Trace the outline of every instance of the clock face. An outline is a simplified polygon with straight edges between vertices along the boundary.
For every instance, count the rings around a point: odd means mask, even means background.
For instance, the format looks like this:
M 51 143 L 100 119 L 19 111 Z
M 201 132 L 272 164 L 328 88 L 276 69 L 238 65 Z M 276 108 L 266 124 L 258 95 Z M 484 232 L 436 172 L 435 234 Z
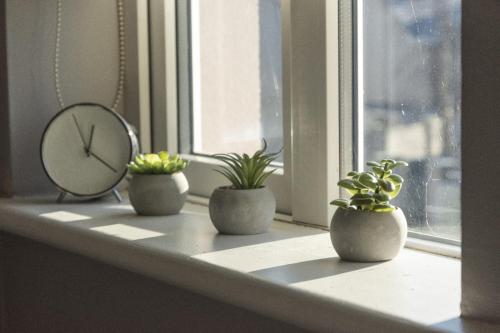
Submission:
M 77 196 L 93 196 L 106 193 L 115 187 L 127 173 L 127 165 L 133 157 L 135 138 L 133 134 L 122 118 L 114 112 L 99 105 L 89 104 L 79 104 L 69 107 L 57 114 L 48 125 L 43 136 L 41 148 L 42 162 L 46 172 L 50 179 L 62 190 Z

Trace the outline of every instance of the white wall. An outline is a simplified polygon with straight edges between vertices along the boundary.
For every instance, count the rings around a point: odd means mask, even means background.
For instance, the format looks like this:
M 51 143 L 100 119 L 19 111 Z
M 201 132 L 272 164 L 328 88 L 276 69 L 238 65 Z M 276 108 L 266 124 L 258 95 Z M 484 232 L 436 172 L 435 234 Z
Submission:
M 54 189 L 43 173 L 39 155 L 39 145 L 44 126 L 59 109 L 55 92 L 53 63 L 54 57 L 56 25 L 56 0 L 7 0 L 5 4 L 6 12 L 6 21 L 8 85 L 8 109 L 2 109 L 2 119 L 9 118 L 7 122 L 0 123 L 0 130 L 9 133 L 11 156 L 0 161 L 2 192 L 9 194 L 24 195 L 50 192 Z M 110 107 L 114 98 L 118 76 L 118 38 L 116 0 L 97 1 L 63 0 L 62 39 L 60 65 L 62 92 L 66 105 L 79 102 L 95 102 Z M 137 48 L 134 35 L 137 24 L 135 17 L 135 0 L 127 0 L 126 29 L 129 43 L 127 53 L 130 62 L 135 62 L 137 58 L 136 52 Z M 138 100 L 136 81 L 129 80 L 125 91 L 132 91 L 132 102 Z M 127 64 L 128 74 L 134 78 L 134 65 Z M 5 191 L 9 182 L 7 170 L 11 169 L 11 190 Z M 124 113 L 124 100 L 117 111 Z M 7 154 L 4 147 L 0 147 L 3 155 Z

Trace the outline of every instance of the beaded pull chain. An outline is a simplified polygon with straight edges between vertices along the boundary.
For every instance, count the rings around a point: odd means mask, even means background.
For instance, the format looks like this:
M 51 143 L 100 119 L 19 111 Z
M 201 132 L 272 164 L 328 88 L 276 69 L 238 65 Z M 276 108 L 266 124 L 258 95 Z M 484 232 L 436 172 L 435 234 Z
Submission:
M 126 61 L 125 48 L 125 37 L 124 14 L 123 0 L 116 0 L 118 23 L 119 51 L 119 68 L 117 89 L 111 109 L 115 112 L 118 107 L 123 95 L 125 78 L 125 65 Z M 54 72 L 56 96 L 59 105 L 62 110 L 65 107 L 60 80 L 59 69 L 61 42 L 62 18 L 63 11 L 62 4 L 62 0 L 57 0 L 56 31 L 55 53 L 54 60 Z

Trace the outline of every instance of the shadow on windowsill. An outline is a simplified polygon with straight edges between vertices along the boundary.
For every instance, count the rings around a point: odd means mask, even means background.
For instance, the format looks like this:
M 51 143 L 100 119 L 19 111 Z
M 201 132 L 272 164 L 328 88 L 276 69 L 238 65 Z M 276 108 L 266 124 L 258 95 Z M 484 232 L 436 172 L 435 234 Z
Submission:
M 346 262 L 337 257 L 332 257 L 330 258 L 325 258 L 278 266 L 251 272 L 252 274 L 275 282 L 289 284 L 308 281 L 348 273 L 375 266 L 385 262 L 365 263 Z

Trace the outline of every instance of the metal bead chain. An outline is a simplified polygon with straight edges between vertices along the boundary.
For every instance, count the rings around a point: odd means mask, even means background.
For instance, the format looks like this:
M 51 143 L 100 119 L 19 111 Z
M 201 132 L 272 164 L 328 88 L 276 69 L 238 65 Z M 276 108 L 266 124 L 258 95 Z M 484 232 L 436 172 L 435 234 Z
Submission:
M 65 106 L 62 95 L 60 83 L 59 70 L 59 63 L 60 51 L 61 37 L 62 15 L 62 0 L 57 0 L 57 4 L 56 27 L 56 39 L 55 46 L 54 67 L 55 89 L 58 102 L 61 109 L 63 109 Z
M 111 109 L 115 112 L 120 102 L 123 95 L 125 79 L 125 69 L 126 57 L 125 53 L 126 49 L 125 44 L 125 35 L 124 12 L 123 0 L 116 0 L 118 23 L 119 51 L 119 68 L 117 89 Z M 55 88 L 58 104 L 62 110 L 65 106 L 62 94 L 62 90 L 60 82 L 59 67 L 60 57 L 61 41 L 62 19 L 63 10 L 62 9 L 62 0 L 57 0 L 56 27 L 56 40 L 55 44 L 54 67 Z
M 123 0 L 116 0 L 118 16 L 118 26 L 119 48 L 119 70 L 117 90 L 113 104 L 111 108 L 115 112 L 117 108 L 123 95 L 125 79 L 126 67 L 125 69 L 126 59 L 125 36 L 124 11 Z

